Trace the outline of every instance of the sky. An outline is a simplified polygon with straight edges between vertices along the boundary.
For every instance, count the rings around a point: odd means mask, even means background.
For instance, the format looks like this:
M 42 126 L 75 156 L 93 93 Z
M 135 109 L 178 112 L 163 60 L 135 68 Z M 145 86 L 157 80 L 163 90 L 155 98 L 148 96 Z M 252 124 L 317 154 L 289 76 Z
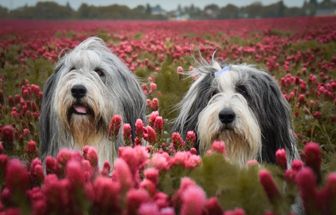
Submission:
M 163 9 L 167 10 L 171 10 L 176 9 L 179 4 L 182 6 L 193 4 L 196 6 L 203 8 L 207 4 L 214 3 L 220 6 L 224 6 L 229 3 L 234 4 L 238 6 L 242 6 L 250 4 L 257 1 L 255 0 L 196 0 L 125 0 L 97 0 L 93 1 L 85 0 L 53 0 L 60 4 L 65 5 L 68 1 L 72 7 L 76 9 L 83 3 L 91 4 L 96 5 L 105 5 L 118 4 L 127 5 L 132 8 L 140 4 L 144 5 L 149 2 L 153 6 L 159 4 Z M 14 9 L 21 6 L 28 5 L 35 5 L 39 0 L 0 0 L 0 5 L 4 6 L 11 9 Z M 301 7 L 304 1 L 305 0 L 284 0 L 284 3 L 288 6 L 297 6 Z M 280 1 L 278 0 L 257 0 L 265 5 Z

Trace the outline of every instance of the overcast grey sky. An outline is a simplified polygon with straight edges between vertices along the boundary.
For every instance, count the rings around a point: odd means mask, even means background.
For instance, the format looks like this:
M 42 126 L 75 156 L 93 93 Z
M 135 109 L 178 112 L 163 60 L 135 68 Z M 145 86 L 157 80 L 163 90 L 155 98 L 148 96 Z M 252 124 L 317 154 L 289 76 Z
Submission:
M 125 0 L 97 0 L 93 1 L 85 0 L 53 0 L 63 5 L 69 2 L 72 7 L 76 9 L 78 8 L 80 4 L 84 2 L 89 4 L 100 5 L 120 4 L 127 5 L 132 8 L 140 4 L 144 5 L 144 4 L 149 3 L 152 5 L 160 4 L 164 9 L 169 10 L 176 9 L 178 4 L 182 6 L 193 4 L 199 7 L 203 7 L 208 4 L 213 3 L 217 4 L 220 6 L 224 6 L 229 3 L 236 4 L 234 5 L 240 6 L 247 5 L 253 2 L 256 2 L 256 0 L 235 0 L 237 1 L 231 0 Z M 0 5 L 6 6 L 6 7 L 11 9 L 16 8 L 22 6 L 26 4 L 31 5 L 35 5 L 39 0 L 0 0 Z M 304 0 L 284 0 L 284 3 L 288 6 L 302 6 Z M 280 0 L 260 0 L 258 1 L 265 5 L 279 1 Z

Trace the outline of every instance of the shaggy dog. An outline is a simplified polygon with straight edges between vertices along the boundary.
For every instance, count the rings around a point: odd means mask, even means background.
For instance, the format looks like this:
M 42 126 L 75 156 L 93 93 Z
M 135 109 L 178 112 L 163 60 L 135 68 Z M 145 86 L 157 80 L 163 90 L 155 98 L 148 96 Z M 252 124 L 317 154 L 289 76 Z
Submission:
M 118 146 L 122 144 L 122 129 L 120 129 L 118 136 L 113 143 L 108 136 L 108 125 L 113 115 L 118 114 L 122 116 L 124 122 L 129 124 L 134 127 L 135 120 L 139 118 L 145 120 L 145 111 L 146 105 L 145 96 L 136 78 L 119 58 L 111 52 L 101 39 L 95 37 L 91 37 L 82 42 L 70 52 L 60 59 L 53 74 L 49 78 L 45 84 L 42 102 L 40 122 L 41 136 L 41 152 L 43 157 L 49 154 L 54 155 L 63 147 L 75 149 L 79 149 L 87 144 L 94 146 L 97 150 L 99 157 L 99 164 L 102 165 L 105 160 L 112 162 L 116 156 Z
M 251 66 L 245 65 L 226 65 L 222 67 L 219 63 L 213 60 L 211 64 L 203 61 L 201 66 L 193 70 L 190 75 L 196 79 L 179 105 L 180 112 L 175 122 L 174 130 L 179 132 L 184 136 L 188 130 L 195 130 L 197 133 L 197 149 L 200 154 L 204 154 L 209 148 L 214 140 L 220 140 L 224 141 L 226 148 L 226 153 L 229 160 L 243 167 L 249 160 L 255 159 L 261 162 L 267 162 L 274 163 L 276 150 L 282 148 L 286 149 L 288 162 L 289 162 L 298 155 L 295 139 L 292 128 L 289 105 L 283 96 L 278 86 L 273 78 L 265 72 L 258 70 Z

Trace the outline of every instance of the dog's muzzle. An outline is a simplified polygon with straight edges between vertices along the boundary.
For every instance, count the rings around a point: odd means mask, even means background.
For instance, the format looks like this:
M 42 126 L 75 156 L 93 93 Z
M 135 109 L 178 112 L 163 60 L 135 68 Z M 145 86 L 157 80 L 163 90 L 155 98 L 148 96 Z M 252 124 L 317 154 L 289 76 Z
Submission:
M 227 125 L 233 122 L 234 121 L 236 116 L 234 112 L 231 108 L 225 108 L 220 111 L 218 116 L 220 121 L 224 124 L 228 124 Z
M 79 99 L 85 96 L 87 91 L 86 87 L 83 85 L 74 85 L 71 89 L 71 93 L 74 98 Z

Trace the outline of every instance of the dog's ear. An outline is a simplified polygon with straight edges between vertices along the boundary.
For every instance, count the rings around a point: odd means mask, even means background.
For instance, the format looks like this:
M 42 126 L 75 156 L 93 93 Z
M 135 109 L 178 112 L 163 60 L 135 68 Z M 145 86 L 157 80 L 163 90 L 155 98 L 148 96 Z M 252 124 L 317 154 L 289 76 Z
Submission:
M 41 108 L 41 112 L 39 124 L 40 124 L 40 149 L 41 155 L 43 159 L 50 150 L 50 147 L 54 147 L 55 146 L 50 146 L 52 138 L 54 134 L 55 128 L 53 128 L 55 125 L 51 118 L 52 112 L 51 107 L 52 109 L 52 100 L 54 92 L 54 90 L 56 86 L 56 78 L 60 69 L 62 68 L 63 64 L 64 63 L 59 63 L 56 67 L 53 73 L 48 79 L 44 86 L 43 93 Z
M 195 131 L 197 134 L 198 119 L 200 112 L 206 107 L 208 103 L 211 98 L 211 87 L 214 77 L 211 73 L 209 73 L 194 82 L 178 106 L 179 106 L 180 112 L 174 123 L 173 127 L 173 131 L 179 131 L 184 138 L 188 131 Z M 198 137 L 196 146 L 198 150 L 198 148 Z
M 290 106 L 283 96 L 277 83 L 271 76 L 265 73 L 263 73 L 257 76 L 251 76 L 252 81 L 254 80 L 257 98 L 251 99 L 260 104 L 254 104 L 254 113 L 257 115 L 261 130 L 262 136 L 262 161 L 274 163 L 276 162 L 275 154 L 277 149 L 284 148 L 292 158 L 296 156 L 295 138 L 293 133 L 290 110 Z
M 123 87 L 121 88 L 124 92 L 123 93 L 125 96 L 120 97 L 123 109 L 124 109 L 125 118 L 124 120 L 125 122 L 130 124 L 132 128 L 132 139 L 135 138 L 135 123 L 137 119 L 142 119 L 145 123 L 146 121 L 146 98 L 140 85 L 137 79 L 132 73 L 131 71 L 125 71 L 120 73 Z

